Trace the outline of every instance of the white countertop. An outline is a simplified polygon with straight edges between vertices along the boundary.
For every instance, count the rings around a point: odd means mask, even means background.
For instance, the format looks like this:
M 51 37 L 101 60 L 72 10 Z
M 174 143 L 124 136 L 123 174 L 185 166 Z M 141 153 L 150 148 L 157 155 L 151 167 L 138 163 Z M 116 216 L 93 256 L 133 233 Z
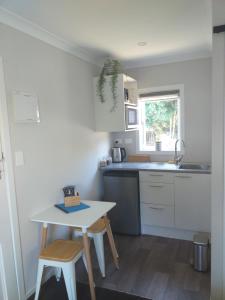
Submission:
M 210 174 L 211 172 L 211 168 L 208 169 L 210 170 L 189 169 L 181 169 L 176 165 L 171 163 L 157 162 L 124 162 L 122 163 L 113 163 L 105 167 L 101 168 L 101 170 L 106 171 L 118 171 L 122 170 L 127 171 L 145 171 L 143 170 L 162 172 L 172 172 L 187 173 L 191 173 Z

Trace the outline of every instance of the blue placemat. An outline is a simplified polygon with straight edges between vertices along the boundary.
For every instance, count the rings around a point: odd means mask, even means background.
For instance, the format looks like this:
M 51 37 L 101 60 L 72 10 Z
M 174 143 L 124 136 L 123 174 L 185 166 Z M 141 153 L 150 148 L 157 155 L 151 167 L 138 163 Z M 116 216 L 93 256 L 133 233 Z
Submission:
M 85 204 L 81 202 L 80 205 L 69 207 L 65 207 L 64 203 L 54 205 L 56 206 L 54 207 L 56 207 L 65 212 L 66 213 L 70 213 L 78 211 L 89 208 L 90 206 Z

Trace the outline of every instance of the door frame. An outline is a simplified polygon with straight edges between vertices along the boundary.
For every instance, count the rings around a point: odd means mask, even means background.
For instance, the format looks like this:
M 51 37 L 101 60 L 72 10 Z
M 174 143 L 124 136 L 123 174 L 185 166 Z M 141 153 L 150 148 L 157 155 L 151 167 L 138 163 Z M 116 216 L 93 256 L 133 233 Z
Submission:
M 10 135 L 8 114 L 5 83 L 3 63 L 3 59 L 0 55 L 0 122 L 2 145 L 3 150 L 6 161 L 4 166 L 5 168 L 5 177 L 6 183 L 7 199 L 9 208 L 10 222 L 10 226 L 12 237 L 13 249 L 15 264 L 17 283 L 18 290 L 19 296 L 19 300 L 23 300 L 26 299 L 25 292 L 24 277 L 22 259 L 21 243 L 20 239 L 19 224 L 18 214 L 17 210 L 16 193 L 13 164 L 11 142 Z
M 0 284 L 1 288 L 2 286 L 2 291 L 3 299 L 8 299 L 8 294 L 7 290 L 6 277 L 5 269 L 3 260 L 3 256 L 2 247 L 0 243 L 0 278 L 1 276 L 0 281 L 1 281 Z
M 224 57 L 225 43 L 225 37 L 223 33 L 221 34 L 213 34 L 213 45 L 212 68 L 212 174 L 211 211 L 212 209 L 211 218 L 211 225 L 212 241 L 211 245 L 212 249 L 211 254 L 211 299 L 216 300 L 225 299 L 225 243 L 224 239 L 225 225 L 225 215 L 224 211 L 225 199 L 225 162 L 224 158 L 225 140 L 225 86 L 224 82 L 225 78 L 225 61 Z

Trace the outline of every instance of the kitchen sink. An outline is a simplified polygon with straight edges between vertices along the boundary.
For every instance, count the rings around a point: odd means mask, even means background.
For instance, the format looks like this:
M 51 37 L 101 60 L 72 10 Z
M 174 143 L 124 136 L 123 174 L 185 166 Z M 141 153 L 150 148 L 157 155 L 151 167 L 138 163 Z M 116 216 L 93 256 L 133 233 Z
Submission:
M 209 170 L 210 166 L 209 168 L 209 165 L 205 164 L 195 164 L 183 163 L 179 165 L 179 169 L 190 170 L 207 170 L 205 171 Z

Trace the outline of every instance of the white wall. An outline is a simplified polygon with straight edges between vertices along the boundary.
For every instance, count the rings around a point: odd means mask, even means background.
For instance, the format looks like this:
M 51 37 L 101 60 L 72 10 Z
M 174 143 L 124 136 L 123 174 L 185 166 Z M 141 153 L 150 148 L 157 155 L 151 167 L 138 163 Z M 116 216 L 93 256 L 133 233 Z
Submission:
M 185 155 L 185 161 L 196 162 L 211 162 L 211 58 L 205 59 L 201 59 L 176 63 L 167 64 L 149 67 L 132 69 L 127 70 L 128 75 L 132 76 L 138 81 L 138 89 L 179 84 L 184 84 L 184 139 L 186 144 Z M 136 150 L 136 134 L 129 132 L 131 133 L 118 134 L 112 134 L 112 141 L 116 139 L 117 137 L 124 138 L 128 136 L 133 139 L 133 144 L 129 145 L 123 145 L 128 149 L 128 153 L 134 153 Z M 152 160 L 165 160 L 173 157 L 171 156 L 156 156 L 152 155 Z
M 62 187 L 69 184 L 76 184 L 82 198 L 99 199 L 101 195 L 100 175 L 98 171 L 98 160 L 108 153 L 109 145 L 109 139 L 108 134 L 94 132 L 94 117 L 92 81 L 93 74 L 97 71 L 95 67 L 49 45 L 3 25 L 0 25 L 0 55 L 4 60 L 4 64 L 12 142 L 13 151 L 24 151 L 25 166 L 15 167 L 15 175 L 23 260 L 26 289 L 27 293 L 33 288 L 36 280 L 36 267 L 39 250 L 40 234 L 40 227 L 36 224 L 31 223 L 29 219 L 34 213 L 62 200 Z M 14 124 L 13 119 L 12 90 L 20 90 L 37 94 L 39 100 L 41 124 Z

